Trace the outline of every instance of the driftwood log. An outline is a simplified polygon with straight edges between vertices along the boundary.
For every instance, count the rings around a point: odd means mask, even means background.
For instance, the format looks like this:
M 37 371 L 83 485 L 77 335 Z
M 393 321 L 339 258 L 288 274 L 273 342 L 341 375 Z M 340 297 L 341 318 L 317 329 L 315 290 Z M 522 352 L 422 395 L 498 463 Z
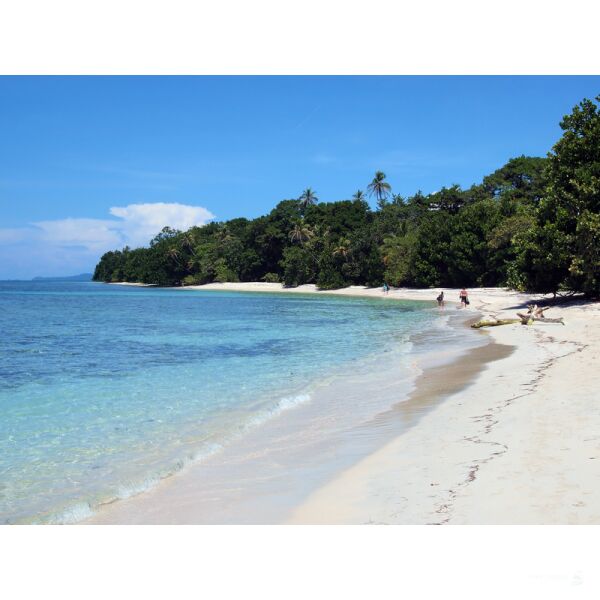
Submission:
M 498 319 L 492 318 L 488 320 L 481 320 L 471 325 L 472 328 L 492 327 L 521 322 L 521 319 Z
M 517 313 L 518 319 L 499 319 L 492 317 L 488 320 L 481 320 L 471 325 L 472 328 L 492 327 L 497 326 L 516 323 L 520 323 L 524 325 L 532 325 L 537 321 L 544 323 L 559 323 L 564 325 L 563 318 L 548 318 L 544 316 L 544 312 L 550 307 L 541 308 L 536 305 L 528 305 L 528 313 Z

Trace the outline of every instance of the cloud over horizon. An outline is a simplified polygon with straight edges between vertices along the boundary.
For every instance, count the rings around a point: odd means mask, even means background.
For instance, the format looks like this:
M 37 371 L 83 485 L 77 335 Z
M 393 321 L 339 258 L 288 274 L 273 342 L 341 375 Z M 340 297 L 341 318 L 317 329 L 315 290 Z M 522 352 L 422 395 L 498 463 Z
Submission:
M 68 275 L 91 270 L 104 252 L 126 246 L 137 247 L 146 245 L 165 226 L 185 230 L 193 226 L 202 226 L 216 217 L 209 210 L 201 206 L 159 202 L 134 204 L 112 207 L 109 211 L 114 219 L 68 218 L 34 222 L 23 228 L 0 229 L 0 279 L 17 278 L 29 278 L 39 275 Z

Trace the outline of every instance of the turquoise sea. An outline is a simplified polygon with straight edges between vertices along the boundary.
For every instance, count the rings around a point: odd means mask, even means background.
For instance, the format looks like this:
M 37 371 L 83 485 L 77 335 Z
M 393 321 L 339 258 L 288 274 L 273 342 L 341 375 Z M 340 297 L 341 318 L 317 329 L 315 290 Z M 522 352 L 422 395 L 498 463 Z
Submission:
M 407 360 L 412 336 L 440 318 L 432 303 L 340 297 L 125 287 L 88 282 L 0 282 L 0 312 L 3 324 L 0 349 L 0 523 L 71 523 L 86 518 L 101 504 L 140 493 L 193 461 L 202 460 L 267 420 L 311 398 L 311 386 L 319 380 L 377 360 L 382 353 L 397 353 L 398 361 Z

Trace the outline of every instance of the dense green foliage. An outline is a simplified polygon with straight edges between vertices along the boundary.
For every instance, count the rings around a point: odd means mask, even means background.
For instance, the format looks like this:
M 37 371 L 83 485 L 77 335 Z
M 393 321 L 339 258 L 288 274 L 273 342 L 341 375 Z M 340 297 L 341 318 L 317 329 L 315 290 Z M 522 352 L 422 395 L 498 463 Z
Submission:
M 109 252 L 102 257 L 93 276 L 96 281 L 135 281 L 169 286 L 229 281 L 279 281 L 290 287 L 312 282 L 325 290 L 351 285 L 378 286 L 384 281 L 396 286 L 486 286 L 507 285 L 532 291 L 551 292 L 569 289 L 595 296 L 599 295 L 600 215 L 600 113 L 595 103 L 585 100 L 560 123 L 565 132 L 547 158 L 520 156 L 464 191 L 457 184 L 426 196 L 419 192 L 407 198 L 394 195 L 384 173 L 379 170 L 365 189 L 376 200 L 377 210 L 371 209 L 360 189 L 349 200 L 319 203 L 315 191 L 308 187 L 297 200 L 283 200 L 268 215 L 252 220 L 241 218 L 192 228 L 183 233 L 166 227 L 150 242 L 150 247 Z
M 597 104 L 600 100 L 598 95 L 595 102 L 586 99 L 561 121 L 564 133 L 549 155 L 547 172 L 548 184 L 535 217 L 534 225 L 520 234 L 515 241 L 519 252 L 509 281 L 517 287 L 545 292 L 555 292 L 562 289 L 581 291 L 589 296 L 598 297 L 600 293 L 600 111 Z

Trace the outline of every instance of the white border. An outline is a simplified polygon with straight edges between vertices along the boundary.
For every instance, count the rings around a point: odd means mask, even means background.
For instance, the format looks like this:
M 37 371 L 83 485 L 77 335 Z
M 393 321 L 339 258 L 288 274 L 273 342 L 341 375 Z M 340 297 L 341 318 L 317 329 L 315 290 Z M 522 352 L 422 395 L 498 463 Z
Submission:
M 573 599 L 598 597 L 600 574 L 592 544 L 597 536 L 595 527 L 409 527 L 362 526 L 356 527 L 234 526 L 226 527 L 136 526 L 6 527 L 0 530 L 3 598 L 119 599 L 174 598 L 240 599 L 247 598 L 287 600 L 369 598 L 380 600 L 404 598 L 449 598 L 499 600 L 514 598 Z
M 252 0 L 221 0 L 211 3 L 195 0 L 86 0 L 22 0 L 10 2 L 3 0 L 0 15 L 0 73 L 7 74 L 455 74 L 598 74 L 598 2 L 594 0 L 508 0 L 494 2 L 482 0 L 422 0 L 410 2 L 399 0 Z

